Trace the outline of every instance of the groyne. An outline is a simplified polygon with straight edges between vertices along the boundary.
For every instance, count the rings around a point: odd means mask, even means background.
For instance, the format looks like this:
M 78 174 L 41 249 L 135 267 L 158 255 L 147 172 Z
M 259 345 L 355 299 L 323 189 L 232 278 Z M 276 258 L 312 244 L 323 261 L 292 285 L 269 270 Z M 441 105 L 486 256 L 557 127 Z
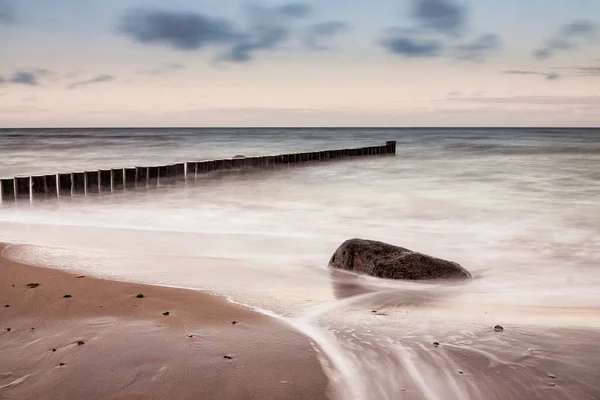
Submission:
M 388 141 L 382 146 L 378 146 L 274 155 L 254 157 L 234 157 L 230 159 L 208 160 L 177 163 L 167 165 L 131 167 L 29 176 L 22 176 L 0 179 L 0 204 L 23 200 L 28 201 L 89 194 L 110 193 L 144 187 L 170 185 L 196 179 L 198 175 L 224 170 L 259 168 L 268 168 L 284 165 L 329 161 L 348 158 L 389 155 L 396 154 L 396 141 Z

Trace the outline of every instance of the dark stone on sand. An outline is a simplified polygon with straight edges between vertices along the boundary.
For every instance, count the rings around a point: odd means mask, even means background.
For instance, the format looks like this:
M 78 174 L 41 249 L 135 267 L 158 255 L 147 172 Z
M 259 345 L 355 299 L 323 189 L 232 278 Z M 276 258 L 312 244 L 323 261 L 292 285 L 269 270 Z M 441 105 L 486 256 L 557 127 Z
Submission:
M 53 352 L 56 352 L 58 350 L 54 348 L 50 350 Z
M 26 286 L 31 289 L 34 288 L 38 287 L 41 284 L 37 283 L 28 283 Z
M 136 296 L 138 298 L 144 298 L 144 295 L 141 293 Z
M 167 311 L 165 312 L 163 312 L 162 315 L 164 316 L 168 316 L 171 314 Z
M 377 313 L 377 310 L 373 310 L 370 312 L 374 313 Z
M 13 328 L 6 328 L 6 329 L 9 333 L 12 329 Z
M 223 358 L 231 360 L 232 359 L 234 358 L 231 356 L 226 355 L 224 356 L 223 357 Z
M 501 332 L 505 329 L 501 326 L 499 325 L 495 325 L 497 326 L 494 326 L 494 331 L 497 332 Z
M 85 277 L 85 275 L 78 275 L 76 278 L 80 279 Z
M 64 366 L 65 364 L 66 363 L 63 362 L 59 363 L 59 366 Z
M 548 374 L 548 377 L 552 379 L 555 379 L 556 377 L 556 376 L 552 374 Z
M 85 343 L 85 342 L 80 340 L 80 341 L 77 342 L 77 345 L 80 346 L 84 345 Z
M 433 257 L 400 247 L 381 242 L 354 238 L 346 241 L 340 245 L 329 261 L 329 267 L 388 279 L 424 280 L 429 279 L 466 279 L 472 277 L 470 273 L 457 263 Z
M 62 297 L 65 298 L 70 298 L 73 297 L 69 294 L 66 294 Z
M 10 306 L 11 305 L 7 304 L 3 307 L 7 308 L 10 307 Z
M 243 155 L 237 155 L 233 156 L 233 159 L 243 159 L 247 158 Z
M 433 345 L 437 347 L 438 345 L 439 347 L 440 343 L 436 341 L 437 342 L 433 342 Z
M 235 324 L 233 325 L 237 324 L 237 321 L 232 321 L 232 324 Z
M 457 373 L 462 375 L 463 373 L 463 371 L 457 371 L 459 372 Z

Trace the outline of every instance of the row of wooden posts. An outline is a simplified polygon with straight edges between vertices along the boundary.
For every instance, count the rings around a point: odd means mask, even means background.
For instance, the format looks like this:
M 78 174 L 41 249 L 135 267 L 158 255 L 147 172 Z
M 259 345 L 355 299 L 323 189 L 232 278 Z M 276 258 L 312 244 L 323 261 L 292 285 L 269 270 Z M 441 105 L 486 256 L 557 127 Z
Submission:
M 141 187 L 175 184 L 179 181 L 195 180 L 197 175 L 204 174 L 215 171 L 252 168 L 263 168 L 281 165 L 323 161 L 353 157 L 396 154 L 396 141 L 387 141 L 384 146 L 379 146 L 348 149 L 286 154 L 274 156 L 267 156 L 211 160 L 196 162 L 188 162 L 152 167 L 137 167 L 31 176 L 20 176 L 0 180 L 0 202 L 4 203 L 19 200 L 29 200 L 61 197 L 84 194 L 108 193 Z

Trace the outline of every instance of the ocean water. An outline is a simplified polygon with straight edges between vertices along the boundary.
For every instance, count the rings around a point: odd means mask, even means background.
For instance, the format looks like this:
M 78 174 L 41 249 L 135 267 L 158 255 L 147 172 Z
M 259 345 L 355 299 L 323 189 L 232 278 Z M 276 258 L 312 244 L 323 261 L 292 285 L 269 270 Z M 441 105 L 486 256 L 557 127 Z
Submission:
M 289 323 L 312 339 L 331 383 L 330 396 L 336 399 L 496 399 L 519 398 L 600 399 L 600 158 L 600 129 L 86 129 L 67 130 L 0 130 L 0 177 L 224 158 L 239 154 L 249 156 L 383 144 L 384 140 L 397 140 L 397 155 L 311 164 L 268 170 L 208 175 L 176 186 L 34 203 L 0 205 L 0 240 L 17 244 L 4 252 L 10 258 L 103 277 L 212 291 Z M 327 261 L 340 243 L 352 237 L 380 240 L 461 263 L 475 278 L 463 284 L 392 282 L 329 271 Z M 559 370 L 559 385 L 546 380 Z M 506 326 L 503 334 L 492 332 L 495 324 Z M 432 348 L 434 340 L 443 344 Z

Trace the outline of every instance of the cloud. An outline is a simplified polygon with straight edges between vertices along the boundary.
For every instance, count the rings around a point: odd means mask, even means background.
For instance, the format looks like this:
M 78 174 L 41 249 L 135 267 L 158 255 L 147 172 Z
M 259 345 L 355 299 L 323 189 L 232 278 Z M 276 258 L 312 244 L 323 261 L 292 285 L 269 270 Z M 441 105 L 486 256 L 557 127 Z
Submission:
M 180 70 L 187 68 L 183 65 L 178 63 L 170 63 L 161 66 L 152 70 L 145 72 L 145 74 L 152 75 L 162 75 L 171 73 Z
M 237 62 L 247 62 L 253 60 L 256 56 L 255 52 L 275 49 L 292 37 L 292 30 L 290 25 L 296 20 L 308 17 L 312 10 L 306 3 L 291 3 L 272 8 L 256 6 L 246 8 L 246 25 L 241 27 L 231 21 L 193 12 L 174 12 L 157 10 L 137 9 L 129 10 L 124 14 L 119 23 L 119 31 L 139 43 L 151 45 L 161 44 L 178 50 L 189 51 L 203 50 L 209 47 L 213 47 L 220 51 L 219 60 Z
M 577 67 L 573 69 L 580 75 L 585 76 L 600 76 L 600 67 Z
M 134 9 L 127 11 L 120 21 L 120 31 L 128 35 L 138 42 L 146 44 L 165 44 L 171 47 L 182 50 L 196 50 L 212 44 L 231 42 L 238 35 L 233 27 L 229 22 L 200 14 L 192 13 Z
M 483 61 L 492 53 L 501 49 L 502 43 L 500 36 L 495 34 L 483 34 L 469 43 L 456 47 L 456 58 L 461 60 L 478 61 Z
M 542 76 L 546 78 L 547 80 L 551 81 L 556 80 L 560 78 L 560 74 L 553 72 L 545 73 L 533 71 L 523 70 L 507 70 L 501 72 L 502 74 L 513 75 L 529 75 Z
M 343 22 L 337 21 L 328 21 L 330 22 L 317 23 L 308 27 L 304 42 L 309 48 L 316 49 L 327 49 L 328 47 L 322 43 L 350 29 L 349 25 Z
M 599 25 L 591 21 L 581 20 L 577 20 L 570 23 L 563 25 L 555 36 L 549 39 L 540 47 L 533 51 L 533 56 L 539 60 L 544 60 L 553 57 L 557 53 L 570 50 L 577 49 L 585 40 L 592 41 L 596 38 L 600 29 Z
M 499 35 L 489 33 L 470 38 L 465 38 L 459 41 L 465 34 L 467 30 L 467 9 L 462 5 L 451 0 L 412 0 L 412 6 L 410 15 L 416 23 L 412 28 L 391 28 L 378 43 L 390 53 L 406 57 L 449 57 L 461 60 L 477 62 L 485 61 L 492 53 L 498 51 L 502 46 L 501 39 Z
M 401 32 L 392 33 L 381 41 L 381 45 L 389 52 L 401 56 L 414 58 L 421 57 L 438 57 L 444 50 L 444 46 L 440 41 L 420 39 L 411 37 Z
M 449 0 L 415 0 L 413 3 L 413 16 L 420 22 L 421 26 L 447 34 L 454 35 L 459 34 L 464 28 L 466 24 L 466 11 L 464 7 Z
M 16 15 L 13 7 L 11 3 L 7 0 L 0 0 L 0 24 L 11 24 L 16 22 Z
M 596 108 L 600 107 L 600 96 L 513 96 L 511 97 L 468 97 L 445 99 L 445 101 L 494 105 L 499 104 L 513 104 L 542 105 L 577 106 L 587 106 Z
M 95 84 L 108 82 L 112 81 L 116 79 L 114 76 L 106 74 L 102 74 L 90 79 L 82 81 L 75 82 L 67 86 L 68 89 L 74 89 L 83 86 L 91 85 Z

